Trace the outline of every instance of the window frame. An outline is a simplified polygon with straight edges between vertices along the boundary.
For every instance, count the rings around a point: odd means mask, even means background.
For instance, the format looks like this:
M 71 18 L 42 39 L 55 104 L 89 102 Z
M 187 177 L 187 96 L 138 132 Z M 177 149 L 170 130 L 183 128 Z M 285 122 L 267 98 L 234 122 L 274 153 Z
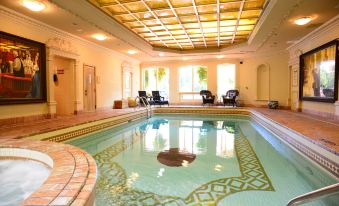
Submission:
M 182 66 L 178 68 L 178 88 L 179 98 L 180 102 L 198 102 L 202 101 L 200 95 L 200 91 L 196 92 L 192 90 L 194 90 L 194 80 L 193 82 L 194 78 L 195 80 L 194 67 L 205 67 L 207 72 L 206 85 L 206 91 L 208 88 L 209 74 L 208 70 L 209 70 L 207 66 L 203 65 L 185 65 L 187 66 Z M 192 91 L 188 92 L 184 92 L 180 91 L 180 69 L 185 68 L 185 67 L 189 67 L 191 68 L 192 78 L 192 86 L 191 84 Z M 183 96 L 185 95 L 192 95 L 193 98 L 191 99 L 184 99 Z M 199 98 L 194 99 L 194 95 L 199 95 Z
M 237 66 L 236 64 L 228 63 L 220 63 L 222 64 L 218 64 L 216 69 L 217 71 L 216 70 L 217 78 L 217 92 L 216 92 L 218 96 L 219 99 L 221 96 L 219 98 L 220 93 L 219 95 L 219 77 L 218 79 L 219 75 L 219 66 L 224 65 L 234 65 L 234 89 L 237 89 Z M 226 95 L 227 90 L 226 92 L 225 90 L 223 94 L 222 92 L 222 95 Z
M 151 90 L 154 91 L 161 91 L 158 88 L 158 70 L 159 68 L 163 68 L 167 69 L 168 73 L 168 87 L 167 96 L 168 94 L 167 98 L 169 99 L 170 93 L 170 68 L 165 66 L 151 66 L 147 67 L 143 67 L 141 71 L 142 74 L 141 75 L 142 90 L 146 91 L 147 92 L 146 88 L 145 87 L 145 71 L 148 69 L 155 69 L 156 73 L 156 79 L 155 84 L 156 82 L 156 86 L 155 90 Z

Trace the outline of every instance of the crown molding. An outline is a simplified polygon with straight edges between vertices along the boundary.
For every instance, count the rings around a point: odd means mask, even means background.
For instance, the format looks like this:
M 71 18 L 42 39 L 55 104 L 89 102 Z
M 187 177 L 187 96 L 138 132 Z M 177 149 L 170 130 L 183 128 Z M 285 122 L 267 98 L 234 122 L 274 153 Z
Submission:
M 40 30 L 41 31 L 46 31 L 52 33 L 57 38 L 63 39 L 68 41 L 71 42 L 75 40 L 82 44 L 84 46 L 88 46 L 97 48 L 113 54 L 114 55 L 124 60 L 127 60 L 134 63 L 140 63 L 140 61 L 136 59 L 130 57 L 121 53 L 105 47 L 92 42 L 72 34 L 42 22 L 22 14 L 1 5 L 0 6 L 0 15 L 3 15 L 5 19 L 6 18 L 11 18 L 12 20 L 17 22 L 21 24 L 25 24 L 30 25 Z M 45 40 L 47 41 L 41 43 L 45 43 L 49 40 Z
M 295 0 L 293 3 L 295 4 L 289 8 L 282 16 L 282 17 L 279 22 L 276 22 L 271 30 L 272 31 L 268 33 L 258 45 L 255 50 L 257 51 L 261 49 L 269 40 L 271 37 L 278 33 L 278 31 L 283 23 L 287 20 L 293 11 L 295 11 L 295 9 L 299 8 L 301 4 L 305 2 L 305 0 Z M 271 0 L 275 3 L 273 4 L 272 2 L 272 7 L 277 6 L 278 6 L 279 2 L 278 0 Z M 281 4 L 286 4 L 286 2 L 280 1 Z M 271 7 L 270 11 L 274 10 Z M 272 13 L 271 11 L 267 16 Z M 270 6 L 269 4 L 268 7 Z
M 303 46 L 306 42 L 307 41 L 311 41 L 315 39 L 318 39 L 324 36 L 324 35 L 332 32 L 339 28 L 339 13 L 338 15 L 334 17 L 313 31 L 306 35 L 290 46 L 286 49 L 290 52 Z
M 259 20 L 252 32 L 249 38 L 248 39 L 248 44 L 252 44 L 251 43 L 256 35 L 259 31 L 261 27 L 268 17 L 274 7 L 274 6 L 277 2 L 277 0 L 269 0 L 267 4 L 265 5 L 264 10 L 259 18 Z
M 131 46 L 141 51 L 150 56 L 155 57 L 150 52 L 154 48 L 143 39 L 129 30 L 124 26 L 119 23 L 112 17 L 95 7 L 90 1 L 86 0 L 76 1 L 78 0 L 72 0 L 72 3 L 68 0 L 48 0 L 50 3 L 76 17 L 79 18 L 85 22 L 98 29 Z M 91 8 L 91 13 L 95 12 L 95 15 L 89 15 L 88 13 Z M 131 39 L 128 41 L 125 40 L 126 36 L 130 36 Z M 88 14 L 87 15 L 83 15 L 84 12 Z

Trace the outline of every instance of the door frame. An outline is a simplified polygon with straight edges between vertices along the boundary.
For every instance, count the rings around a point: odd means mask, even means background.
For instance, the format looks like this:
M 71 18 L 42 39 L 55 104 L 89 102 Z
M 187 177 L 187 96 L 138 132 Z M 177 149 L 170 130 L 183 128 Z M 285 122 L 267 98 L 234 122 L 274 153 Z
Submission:
M 122 82 L 121 87 L 122 85 L 121 90 L 121 97 L 123 100 L 124 96 L 124 90 L 125 86 L 124 88 L 125 82 L 124 75 L 125 73 L 129 73 L 130 75 L 130 94 L 132 98 L 133 94 L 133 81 L 134 79 L 133 74 L 132 67 L 131 63 L 127 62 L 123 62 L 121 65 L 121 76 Z M 128 98 L 127 96 L 126 98 Z
M 97 107 L 97 96 L 96 81 L 97 83 L 96 78 L 96 67 L 94 65 L 84 64 L 83 65 L 83 85 L 82 89 L 83 93 L 83 110 L 86 112 L 92 112 L 84 109 L 86 109 L 85 107 L 85 103 L 86 97 L 84 92 L 85 88 L 85 67 L 92 67 L 94 70 L 94 79 L 93 77 L 94 85 L 94 101 L 95 105 L 94 107 L 94 111 L 96 111 Z
M 58 66 L 58 65 L 55 64 L 55 58 L 59 58 L 63 59 L 67 61 L 71 61 L 73 65 L 70 69 L 71 70 L 70 74 L 74 76 L 72 78 L 74 82 L 73 89 L 73 93 L 72 98 L 73 98 L 72 102 L 74 102 L 72 110 L 73 110 L 73 114 L 77 114 L 78 110 L 77 111 L 77 106 L 76 95 L 77 97 L 76 90 L 76 76 L 77 60 L 73 58 L 62 56 L 64 55 L 59 55 L 57 54 L 53 56 L 54 65 L 55 69 L 53 71 L 53 77 L 54 75 L 58 76 L 57 70 Z M 55 89 L 55 85 L 58 84 L 58 80 L 54 81 L 53 79 L 54 84 L 53 93 L 53 97 L 55 104 L 55 116 L 59 115 L 61 114 L 57 114 L 58 103 L 55 97 L 56 93 Z M 62 115 L 64 115 L 63 113 Z

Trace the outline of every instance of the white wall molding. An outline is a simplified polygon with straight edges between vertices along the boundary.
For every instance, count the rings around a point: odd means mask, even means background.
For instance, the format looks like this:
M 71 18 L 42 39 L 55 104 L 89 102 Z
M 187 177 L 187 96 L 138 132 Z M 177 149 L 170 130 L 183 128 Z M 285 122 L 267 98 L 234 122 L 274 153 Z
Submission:
M 58 50 L 64 52 L 70 53 L 76 56 L 78 56 L 78 51 L 76 47 L 75 48 L 71 42 L 71 41 L 66 40 L 61 38 L 56 37 L 49 39 L 46 44 L 49 48 L 54 48 L 52 49 Z

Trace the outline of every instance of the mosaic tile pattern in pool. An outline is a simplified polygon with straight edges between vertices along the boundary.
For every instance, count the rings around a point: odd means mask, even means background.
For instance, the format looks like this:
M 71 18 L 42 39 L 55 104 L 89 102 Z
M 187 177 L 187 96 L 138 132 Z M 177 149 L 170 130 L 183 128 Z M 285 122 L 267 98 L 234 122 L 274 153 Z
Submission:
M 97 192 L 98 198 L 105 198 L 105 201 L 111 201 L 110 204 L 127 205 L 186 205 L 216 205 L 220 200 L 229 195 L 239 192 L 252 190 L 265 191 L 274 191 L 274 188 L 262 165 L 259 160 L 249 142 L 244 136 L 238 128 L 235 140 L 235 149 L 239 164 L 241 176 L 235 177 L 226 177 L 208 182 L 195 189 L 185 198 L 173 196 L 167 196 L 143 191 L 130 187 L 128 177 L 124 169 L 116 162 L 112 161 L 113 158 L 131 146 L 142 138 L 142 134 L 134 136 L 132 141 L 128 142 L 121 140 L 110 147 L 94 156 L 100 171 L 100 177 L 97 184 Z M 115 175 L 112 177 L 112 170 Z

